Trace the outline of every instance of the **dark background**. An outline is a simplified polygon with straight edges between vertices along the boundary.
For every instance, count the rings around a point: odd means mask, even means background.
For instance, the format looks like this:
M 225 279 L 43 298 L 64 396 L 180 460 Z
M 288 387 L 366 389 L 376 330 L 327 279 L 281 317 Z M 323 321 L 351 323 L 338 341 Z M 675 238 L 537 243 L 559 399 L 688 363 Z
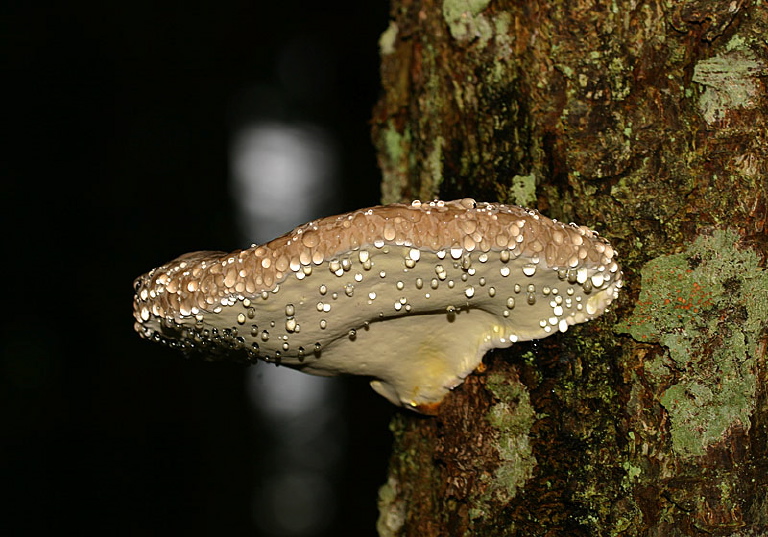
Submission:
M 237 231 L 228 184 L 227 144 L 235 125 L 253 115 L 309 120 L 332 132 L 341 146 L 343 195 L 338 206 L 342 211 L 377 203 L 379 179 L 367 124 L 378 95 L 378 38 L 387 26 L 387 2 L 272 2 L 221 0 L 206 3 L 172 2 L 73 3 L 45 6 L 6 1 L 0 11 L 3 106 L 3 311 L 0 374 L 0 478 L 5 498 L 0 505 L 1 535 L 258 535 L 251 517 L 252 491 L 259 477 L 254 464 L 269 437 L 259 430 L 245 395 L 245 370 L 239 365 L 186 360 L 169 350 L 137 338 L 131 315 L 132 279 L 187 250 L 242 248 L 250 242 Z M 384 481 L 391 440 L 386 426 L 393 409 L 359 378 L 345 382 L 348 435 L 345 463 L 338 470 L 339 509 L 326 535 L 374 535 L 377 490 Z

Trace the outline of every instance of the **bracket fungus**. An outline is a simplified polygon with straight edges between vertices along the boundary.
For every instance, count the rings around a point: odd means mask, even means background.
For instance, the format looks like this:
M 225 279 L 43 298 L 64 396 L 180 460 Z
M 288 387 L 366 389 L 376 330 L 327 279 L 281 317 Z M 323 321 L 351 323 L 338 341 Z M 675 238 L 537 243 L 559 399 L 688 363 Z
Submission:
M 489 349 L 507 347 L 518 341 L 538 339 L 600 315 L 617 296 L 623 278 L 610 243 L 586 227 L 560 223 L 521 207 L 463 199 L 379 206 L 309 222 L 266 244 L 231 253 L 205 251 L 186 254 L 138 278 L 135 282 L 135 329 L 143 337 L 189 352 L 198 350 L 212 358 L 223 355 L 240 360 L 274 362 L 317 375 L 357 374 L 371 377 L 373 389 L 392 402 L 427 413 L 434 412 L 442 398 L 478 366 Z

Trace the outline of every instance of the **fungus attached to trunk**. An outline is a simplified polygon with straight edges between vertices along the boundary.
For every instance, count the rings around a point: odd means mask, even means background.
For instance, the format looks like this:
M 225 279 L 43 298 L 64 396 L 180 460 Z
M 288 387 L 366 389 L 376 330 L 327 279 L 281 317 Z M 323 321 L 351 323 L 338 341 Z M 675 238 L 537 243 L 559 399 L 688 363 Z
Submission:
M 374 389 L 393 403 L 429 412 L 480 363 L 488 349 L 508 347 L 515 342 L 542 338 L 600 315 L 616 297 L 623 278 L 609 242 L 584 227 L 560 223 L 521 207 L 463 200 L 377 206 L 310 222 L 268 243 L 232 253 L 198 252 L 187 254 L 138 278 L 135 283 L 134 314 L 139 335 L 188 352 L 197 350 L 208 355 L 275 362 L 316 375 L 356 374 L 369 376 Z

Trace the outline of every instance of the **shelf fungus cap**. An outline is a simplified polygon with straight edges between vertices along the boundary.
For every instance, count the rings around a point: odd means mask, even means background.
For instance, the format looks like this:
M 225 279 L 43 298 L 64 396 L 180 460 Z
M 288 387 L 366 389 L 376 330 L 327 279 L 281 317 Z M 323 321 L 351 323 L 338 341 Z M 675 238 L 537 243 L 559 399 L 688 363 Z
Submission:
M 393 403 L 432 413 L 445 395 L 477 367 L 488 349 L 507 347 L 518 341 L 539 339 L 600 315 L 615 300 L 623 280 L 611 244 L 586 227 L 560 223 L 521 207 L 463 199 L 377 206 L 310 222 L 266 244 L 231 253 L 197 252 L 184 255 L 136 279 L 134 308 L 135 328 L 140 335 L 189 353 L 199 351 L 212 360 L 218 357 L 274 362 L 317 375 L 357 374 L 372 377 L 371 387 Z

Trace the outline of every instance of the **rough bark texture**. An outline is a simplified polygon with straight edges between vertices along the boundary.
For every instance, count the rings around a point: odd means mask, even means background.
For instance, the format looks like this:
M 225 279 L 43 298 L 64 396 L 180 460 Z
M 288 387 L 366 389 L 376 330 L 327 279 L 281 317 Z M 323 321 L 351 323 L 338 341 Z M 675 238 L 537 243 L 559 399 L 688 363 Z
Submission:
M 766 220 L 768 203 L 768 8 L 758 0 L 612 1 L 393 0 L 391 25 L 381 38 L 383 95 L 374 112 L 373 135 L 384 174 L 383 201 L 470 196 L 537 207 L 550 217 L 592 226 L 612 241 L 620 255 L 628 284 L 616 307 L 602 318 L 544 340 L 488 354 L 484 371 L 475 373 L 449 396 L 436 419 L 401 412 L 392 423 L 395 441 L 388 483 L 380 489 L 380 535 L 550 535 L 589 536 L 768 535 L 768 368 L 766 364 L 768 289 Z

